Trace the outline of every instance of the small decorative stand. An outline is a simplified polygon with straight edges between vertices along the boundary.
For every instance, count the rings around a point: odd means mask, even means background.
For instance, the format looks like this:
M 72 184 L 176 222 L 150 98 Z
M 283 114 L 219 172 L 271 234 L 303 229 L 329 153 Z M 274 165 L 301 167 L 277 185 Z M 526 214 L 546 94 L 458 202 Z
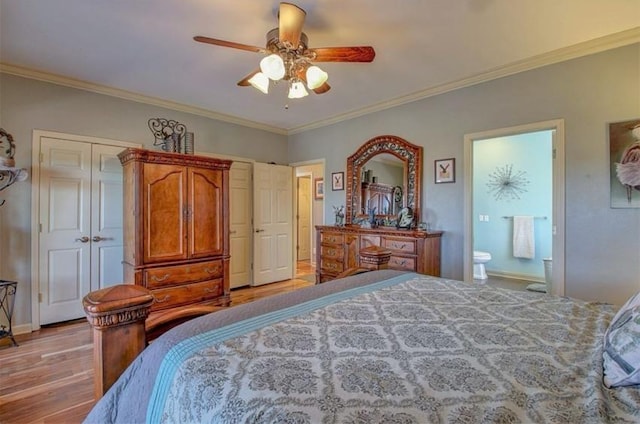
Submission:
M 17 286 L 17 282 L 14 281 L 0 280 L 0 316 L 4 316 L 7 320 L 8 326 L 0 324 L 0 339 L 6 338 L 10 338 L 14 346 L 18 346 L 17 342 L 16 342 L 12 332 L 12 318 Z

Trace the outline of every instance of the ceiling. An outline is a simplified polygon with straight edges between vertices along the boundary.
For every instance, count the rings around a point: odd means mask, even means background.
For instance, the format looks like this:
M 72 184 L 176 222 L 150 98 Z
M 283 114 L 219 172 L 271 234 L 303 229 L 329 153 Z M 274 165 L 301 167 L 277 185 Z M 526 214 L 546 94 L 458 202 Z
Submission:
M 285 134 L 294 133 L 482 81 L 604 49 L 640 41 L 640 0 L 401 0 L 290 0 L 308 12 L 304 30 L 309 38 L 309 47 L 372 45 L 376 51 L 374 63 L 321 63 L 321 67 L 329 73 L 330 92 L 288 101 L 283 83 L 265 95 L 251 87 L 238 87 L 236 83 L 257 67 L 262 54 L 193 42 L 193 36 L 200 35 L 263 47 L 267 30 L 277 27 L 278 1 L 230 0 L 0 0 L 0 62 L 4 71 L 157 104 Z

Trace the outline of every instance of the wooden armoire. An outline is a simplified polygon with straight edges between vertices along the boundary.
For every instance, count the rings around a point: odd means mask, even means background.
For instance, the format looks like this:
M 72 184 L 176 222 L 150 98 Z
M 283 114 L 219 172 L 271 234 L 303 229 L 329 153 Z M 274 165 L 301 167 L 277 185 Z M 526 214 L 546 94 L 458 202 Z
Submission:
M 228 306 L 230 301 L 229 290 L 229 203 L 228 192 L 230 161 L 198 156 L 130 148 L 120 153 L 119 157 L 123 166 L 124 192 L 124 281 L 150 288 L 155 299 L 151 309 L 153 316 L 155 312 L 178 314 L 190 307 Z

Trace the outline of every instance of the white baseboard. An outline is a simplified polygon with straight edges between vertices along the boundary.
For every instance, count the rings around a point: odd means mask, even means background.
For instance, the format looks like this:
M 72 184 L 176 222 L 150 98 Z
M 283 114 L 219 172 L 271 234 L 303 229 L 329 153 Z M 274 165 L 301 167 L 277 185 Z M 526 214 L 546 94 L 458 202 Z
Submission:
M 486 270 L 487 274 L 491 276 L 495 276 L 497 277 L 513 279 L 544 283 L 545 282 L 544 277 L 534 276 L 536 275 L 520 274 L 514 273 L 504 272 L 493 270 Z
M 12 331 L 14 335 L 24 334 L 33 332 L 32 331 L 32 327 L 31 323 L 27 323 L 27 324 L 16 325 L 12 327 Z

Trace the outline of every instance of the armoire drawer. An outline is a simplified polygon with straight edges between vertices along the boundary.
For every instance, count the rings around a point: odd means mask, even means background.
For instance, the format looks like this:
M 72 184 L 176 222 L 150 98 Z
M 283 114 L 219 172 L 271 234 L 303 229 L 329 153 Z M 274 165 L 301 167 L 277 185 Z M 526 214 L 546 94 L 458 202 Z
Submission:
M 152 289 L 159 288 L 192 282 L 215 279 L 222 276 L 223 272 L 223 265 L 222 260 L 217 260 L 205 262 L 154 268 L 143 270 L 146 287 Z
M 218 297 L 223 294 L 223 279 L 214 280 L 194 283 L 167 288 L 152 290 L 152 294 L 155 300 L 151 307 L 151 311 L 169 308 L 182 305 L 200 302 Z
M 417 271 L 416 263 L 416 259 L 417 258 L 413 257 L 391 256 L 388 264 L 388 268 L 391 269 L 400 270 Z

